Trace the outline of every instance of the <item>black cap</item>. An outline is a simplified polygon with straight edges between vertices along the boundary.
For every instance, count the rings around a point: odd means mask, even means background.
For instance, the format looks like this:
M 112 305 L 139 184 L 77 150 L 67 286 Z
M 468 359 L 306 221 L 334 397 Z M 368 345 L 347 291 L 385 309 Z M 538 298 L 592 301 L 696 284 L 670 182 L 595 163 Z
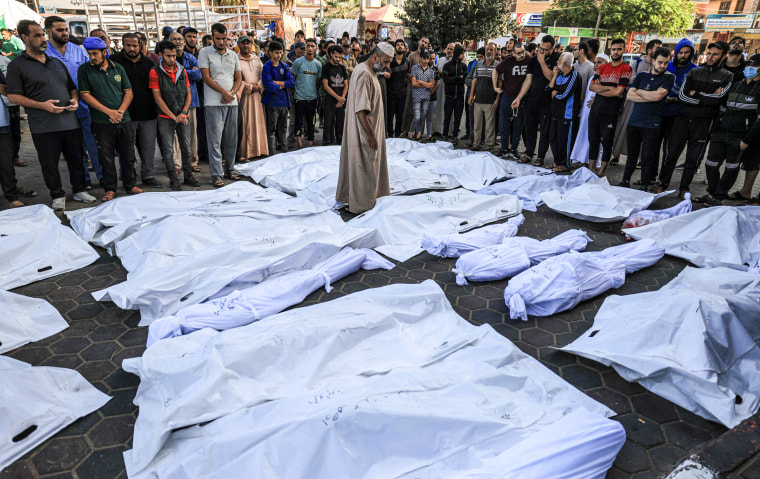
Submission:
M 299 41 L 294 44 L 294 48 L 298 48 L 303 49 L 305 48 L 305 43 Z
M 760 54 L 755 54 L 751 56 L 750 56 L 747 61 L 748 63 L 752 63 L 756 65 L 760 65 Z

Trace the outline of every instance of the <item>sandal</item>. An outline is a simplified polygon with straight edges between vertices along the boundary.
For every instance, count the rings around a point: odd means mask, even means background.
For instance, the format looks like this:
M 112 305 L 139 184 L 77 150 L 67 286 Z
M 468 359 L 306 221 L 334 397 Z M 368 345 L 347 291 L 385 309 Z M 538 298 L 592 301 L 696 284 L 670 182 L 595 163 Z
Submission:
M 706 194 L 699 198 L 693 200 L 694 202 L 703 204 L 706 206 L 718 206 L 722 204 L 721 200 L 715 198 L 709 194 Z
M 741 203 L 741 206 L 749 206 L 760 205 L 760 197 L 751 197 L 753 198 L 748 198 L 745 202 Z
M 544 163 L 542 159 L 537 159 L 533 162 L 533 166 L 538 167 L 544 167 Z
M 244 163 L 248 163 L 250 161 L 246 158 L 239 158 L 237 161 L 237 163 L 244 164 Z
M 238 175 L 234 172 L 229 172 L 224 175 L 224 177 L 228 179 L 233 181 L 237 181 L 240 180 L 240 176 Z
M 212 179 L 211 184 L 215 187 L 221 187 L 225 186 L 225 185 L 221 177 L 217 176 L 213 176 Z
M 24 187 L 18 186 L 16 190 L 17 194 L 21 196 L 28 197 L 36 197 L 38 194 L 34 191 L 30 189 Z
M 727 195 L 727 199 L 734 201 L 749 201 L 751 198 L 744 197 L 739 190 L 734 192 Z
M 560 165 L 553 168 L 552 169 L 553 172 L 557 173 L 566 172 L 570 172 L 570 168 L 564 165 Z
M 517 161 L 519 163 L 523 164 L 530 163 L 532 159 L 532 158 L 526 155 L 522 155 Z
M 26 162 L 17 157 L 17 158 L 14 159 L 14 165 L 18 167 L 26 167 L 29 165 Z
M 116 193 L 113 191 L 107 191 L 104 195 L 101 200 L 103 202 L 111 201 L 112 200 L 116 197 Z
M 17 200 L 9 203 L 9 207 L 12 208 L 16 208 L 25 206 L 26 205 L 22 202 Z
M 201 170 L 201 168 L 197 165 L 195 165 L 191 167 L 193 172 L 200 172 Z

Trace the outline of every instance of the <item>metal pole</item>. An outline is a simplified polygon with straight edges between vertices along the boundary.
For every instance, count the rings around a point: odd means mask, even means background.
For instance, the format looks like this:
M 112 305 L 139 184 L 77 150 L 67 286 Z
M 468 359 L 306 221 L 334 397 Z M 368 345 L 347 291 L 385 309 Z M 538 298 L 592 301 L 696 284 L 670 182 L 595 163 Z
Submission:
M 137 13 L 135 4 L 132 1 L 131 5 L 133 20 L 134 27 L 136 32 L 139 31 L 137 20 Z
M 187 17 L 187 22 L 189 26 L 194 26 L 191 18 L 190 7 L 190 2 L 189 0 L 185 0 Z

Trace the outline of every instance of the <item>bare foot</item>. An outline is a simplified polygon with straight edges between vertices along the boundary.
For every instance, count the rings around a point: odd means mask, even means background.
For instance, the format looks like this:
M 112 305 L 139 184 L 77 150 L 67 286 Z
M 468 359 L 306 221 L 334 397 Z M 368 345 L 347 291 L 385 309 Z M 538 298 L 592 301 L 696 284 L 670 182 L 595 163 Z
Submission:
M 9 206 L 12 208 L 16 208 L 25 206 L 23 202 L 16 200 L 18 201 L 13 201 L 9 203 Z

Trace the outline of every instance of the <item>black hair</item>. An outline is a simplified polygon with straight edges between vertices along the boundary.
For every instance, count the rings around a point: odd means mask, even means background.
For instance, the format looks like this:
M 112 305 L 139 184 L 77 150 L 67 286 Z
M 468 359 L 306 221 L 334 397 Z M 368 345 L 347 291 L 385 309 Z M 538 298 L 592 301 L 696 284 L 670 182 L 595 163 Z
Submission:
M 590 55 L 589 46 L 587 42 L 580 42 L 575 46 L 582 51 L 587 59 L 589 59 Z
M 276 51 L 283 51 L 283 45 L 280 43 L 276 41 L 270 41 L 268 47 L 269 52 Z
M 299 30 L 295 32 L 294 37 L 300 35 L 304 36 L 305 38 L 305 34 L 303 30 Z
M 195 28 L 191 27 L 187 27 L 183 30 L 182 34 L 183 36 L 190 33 L 195 33 L 197 36 L 198 32 Z
M 719 41 L 711 43 L 707 46 L 708 50 L 712 48 L 716 48 L 719 49 L 725 54 L 727 53 L 729 49 L 729 45 L 725 42 Z
M 523 48 L 525 47 L 521 42 L 517 41 L 515 41 L 513 46 L 513 50 L 515 48 Z
M 541 38 L 540 42 L 543 43 L 550 43 L 552 46 L 552 48 L 555 44 L 555 39 L 553 36 L 549 35 L 545 35 Z
M 56 16 L 49 16 L 51 17 L 46 17 L 44 21 L 44 28 L 47 29 L 51 29 L 54 23 L 58 23 L 61 22 L 66 23 L 64 19 L 62 17 Z
M 652 54 L 652 60 L 654 60 L 659 57 L 662 56 L 668 58 L 666 59 L 670 59 L 671 53 L 670 49 L 669 49 L 665 47 L 658 47 Z
M 35 21 L 25 19 L 18 22 L 17 27 L 17 31 L 19 36 L 24 35 L 29 36 L 30 32 L 30 27 L 33 25 L 39 26 Z
M 476 51 L 476 55 L 477 54 L 485 56 L 486 51 L 485 48 L 486 47 L 481 47 Z
M 211 35 L 207 34 L 203 36 L 201 40 L 201 43 L 205 42 L 207 40 L 213 40 L 213 37 Z
M 94 37 L 96 32 L 102 32 L 107 35 L 107 33 L 101 28 L 96 28 L 92 30 L 91 30 L 89 35 L 90 37 Z
M 594 56 L 599 53 L 600 43 L 598 39 L 593 38 L 586 41 L 588 45 L 589 49 L 589 53 L 593 53 L 593 57 Z
M 728 42 L 729 44 L 736 40 L 741 40 L 744 45 L 746 46 L 746 40 L 744 37 L 738 36 L 733 36 L 729 42 Z
M 168 40 L 161 40 L 157 45 L 156 50 L 158 54 L 162 54 L 165 50 L 176 50 L 177 46 L 172 42 Z
M 648 42 L 645 49 L 645 52 L 650 50 L 650 49 L 654 50 L 656 45 L 662 45 L 662 41 L 658 39 L 653 39 Z
M 536 44 L 532 43 L 529 43 L 525 48 L 527 53 L 533 53 L 536 49 L 537 48 Z
M 625 45 L 626 41 L 622 38 L 618 37 L 618 38 L 613 39 L 610 44 L 611 46 L 614 45 L 621 44 Z
M 129 33 L 125 33 L 122 37 L 122 44 L 124 44 L 124 40 L 128 38 L 132 38 L 137 39 L 139 45 L 140 43 L 141 45 L 142 41 L 138 35 L 137 33 L 127 32 Z
M 226 26 L 221 23 L 214 23 L 211 28 L 212 35 L 214 34 L 212 33 L 217 33 L 226 34 L 227 30 Z
M 316 39 L 312 38 L 307 38 L 304 43 L 308 44 L 309 43 L 313 43 L 316 47 L 317 43 Z
M 342 55 L 343 53 L 343 49 L 341 45 L 339 45 L 335 44 L 337 45 L 332 45 L 328 50 L 328 54 L 331 55 L 336 52 Z
M 400 43 L 405 44 L 405 41 L 402 39 L 401 38 L 397 39 L 394 43 L 394 46 L 399 44 Z

